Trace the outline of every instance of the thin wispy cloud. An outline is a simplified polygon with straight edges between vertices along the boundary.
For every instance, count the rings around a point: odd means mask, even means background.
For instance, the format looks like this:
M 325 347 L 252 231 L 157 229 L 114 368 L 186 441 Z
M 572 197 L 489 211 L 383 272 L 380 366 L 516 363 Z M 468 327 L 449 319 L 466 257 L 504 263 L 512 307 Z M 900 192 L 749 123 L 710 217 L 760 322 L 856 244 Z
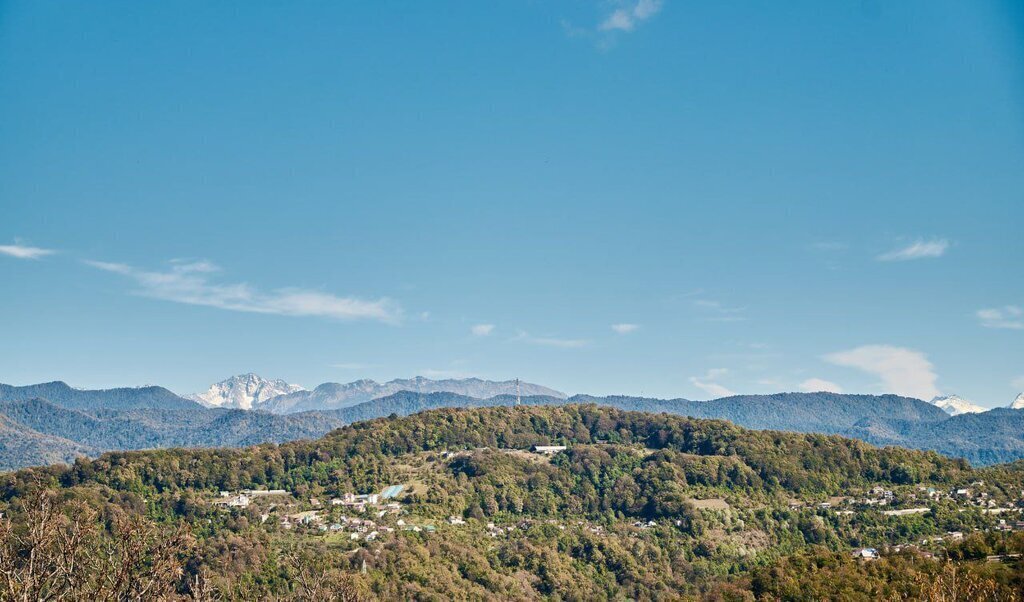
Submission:
M 1019 306 L 1012 305 L 1008 305 L 1000 308 L 994 308 L 977 310 L 976 315 L 983 327 L 997 329 L 1024 330 L 1024 309 Z
M 55 250 L 17 244 L 10 245 L 0 245 L 0 254 L 19 259 L 36 260 L 56 253 Z
M 927 240 L 919 239 L 910 244 L 879 255 L 877 259 L 885 262 L 918 260 L 916 259 L 937 258 L 943 256 L 950 247 L 949 241 L 945 239 L 935 239 Z
M 581 348 L 589 345 L 591 341 L 583 339 L 571 339 L 546 336 L 534 336 L 524 331 L 521 331 L 511 340 L 540 346 L 571 349 L 569 348 Z
M 888 393 L 893 393 L 928 400 L 941 395 L 936 385 L 937 376 L 931 363 L 923 353 L 908 348 L 885 345 L 868 345 L 826 355 L 824 359 L 832 364 L 857 369 L 872 375 L 880 379 L 879 388 Z
M 476 324 L 471 327 L 471 334 L 475 336 L 482 337 L 492 334 L 495 328 L 495 324 Z
M 216 283 L 212 278 L 220 269 L 209 261 L 174 261 L 165 271 L 151 271 L 136 268 L 127 264 L 85 260 L 85 264 L 98 269 L 127 277 L 135 283 L 136 287 L 133 293 L 141 296 L 186 304 L 243 312 L 280 315 L 321 317 L 339 320 L 372 320 L 389 323 L 398 323 L 403 313 L 398 304 L 387 298 L 368 300 L 351 297 L 342 297 L 318 291 L 295 288 L 283 288 L 264 292 L 246 283 Z
M 663 5 L 662 0 L 629 0 L 617 3 L 616 8 L 604 18 L 598 27 L 598 31 L 609 32 L 615 31 L 632 32 L 641 23 L 651 18 L 661 10 Z
M 843 391 L 839 385 L 830 381 L 818 378 L 810 378 L 800 383 L 799 388 L 805 392 L 821 392 L 842 393 Z
M 692 302 L 694 306 L 703 310 L 706 314 L 705 319 L 709 321 L 730 322 L 742 321 L 746 319 L 744 314 L 746 307 L 733 307 L 727 306 L 720 302 L 715 300 L 703 299 L 697 299 Z
M 693 376 L 688 379 L 690 383 L 714 398 L 727 397 L 736 395 L 736 393 L 716 381 L 728 374 L 728 370 L 724 368 L 714 368 L 709 370 L 702 376 Z
M 639 329 L 639 324 L 627 323 L 620 323 L 616 324 L 612 324 L 611 329 L 615 332 L 623 335 L 628 334 L 634 332 Z
M 182 273 L 213 273 L 221 271 L 220 267 L 207 260 L 173 259 L 170 262 L 177 270 Z

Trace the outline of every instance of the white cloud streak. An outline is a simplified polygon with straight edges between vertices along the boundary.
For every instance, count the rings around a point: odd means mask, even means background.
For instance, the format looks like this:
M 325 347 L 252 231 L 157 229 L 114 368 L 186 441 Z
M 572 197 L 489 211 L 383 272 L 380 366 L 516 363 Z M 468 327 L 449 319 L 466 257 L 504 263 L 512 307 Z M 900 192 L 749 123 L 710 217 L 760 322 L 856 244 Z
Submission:
M 949 248 L 950 244 L 948 240 L 942 239 L 936 239 L 928 240 L 918 239 L 918 240 L 904 247 L 899 248 L 880 255 L 876 258 L 880 261 L 890 262 L 895 261 L 905 261 L 929 258 L 937 258 L 943 256 Z
M 809 392 L 822 392 L 843 393 L 842 388 L 836 383 L 826 380 L 818 378 L 811 378 L 802 382 L 799 386 L 802 391 Z
M 531 344 L 541 346 L 570 349 L 571 348 L 581 348 L 589 345 L 590 341 L 583 339 L 570 339 L 551 337 L 541 337 L 533 336 L 526 332 L 520 331 L 512 340 Z
M 697 299 L 693 301 L 693 305 L 702 309 L 710 315 L 704 319 L 708 321 L 719 322 L 735 322 L 747 320 L 744 314 L 746 307 L 729 307 L 718 301 L 706 299 Z
M 0 254 L 20 259 L 37 260 L 43 257 L 55 254 L 55 250 L 16 244 L 11 245 L 0 245 Z
M 939 396 L 940 392 L 936 386 L 937 376 L 931 363 L 923 353 L 907 348 L 885 345 L 868 345 L 826 355 L 825 360 L 839 366 L 854 368 L 875 376 L 880 379 L 879 385 L 884 391 L 926 400 Z
M 994 308 L 977 310 L 976 315 L 983 327 L 999 329 L 1024 330 L 1024 308 L 1013 305 L 1009 305 L 999 308 Z
M 138 269 L 126 264 L 84 260 L 85 265 L 127 277 L 134 281 L 137 287 L 134 293 L 141 296 L 186 304 L 211 307 L 233 311 L 292 316 L 309 316 L 343 320 L 374 320 L 387 323 L 396 323 L 401 320 L 402 311 L 399 305 L 390 299 L 365 300 L 352 297 L 341 297 L 322 292 L 295 288 L 283 288 L 268 292 L 261 291 L 245 283 L 225 284 L 211 281 L 211 275 L 220 269 L 208 261 L 173 261 L 167 271 L 150 271 Z
M 491 335 L 495 328 L 495 324 L 478 324 L 471 327 L 471 333 L 475 336 L 481 337 Z
M 660 12 L 663 4 L 661 0 L 632 0 L 619 4 L 601 23 L 597 29 L 608 32 L 613 31 L 632 32 L 638 24 L 649 19 Z
M 714 368 L 707 371 L 706 375 L 700 376 L 695 376 L 688 378 L 691 384 L 705 392 L 713 398 L 727 397 L 736 395 L 736 393 L 715 381 L 728 374 L 728 370 L 724 368 Z
M 621 323 L 617 324 L 612 324 L 611 329 L 615 332 L 622 335 L 631 333 L 636 331 L 639 327 L 639 325 L 631 323 Z

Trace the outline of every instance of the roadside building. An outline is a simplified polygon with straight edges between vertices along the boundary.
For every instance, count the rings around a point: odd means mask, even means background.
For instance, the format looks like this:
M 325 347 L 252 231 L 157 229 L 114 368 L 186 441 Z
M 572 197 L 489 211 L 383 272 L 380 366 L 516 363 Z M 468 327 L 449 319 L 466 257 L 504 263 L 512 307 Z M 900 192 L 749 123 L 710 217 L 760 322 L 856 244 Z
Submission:
M 565 446 L 560 446 L 554 445 L 548 446 L 538 445 L 534 445 L 531 449 L 534 453 L 538 453 L 544 455 L 554 455 L 564 451 L 568 448 Z

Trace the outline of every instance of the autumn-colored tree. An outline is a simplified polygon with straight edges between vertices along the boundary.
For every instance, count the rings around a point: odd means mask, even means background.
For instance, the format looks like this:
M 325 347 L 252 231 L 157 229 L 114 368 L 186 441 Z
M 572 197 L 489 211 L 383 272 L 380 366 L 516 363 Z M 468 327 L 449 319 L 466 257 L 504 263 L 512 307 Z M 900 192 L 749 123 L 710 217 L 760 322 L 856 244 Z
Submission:
M 182 527 L 165 532 L 141 517 L 123 512 L 115 512 L 109 530 L 103 527 L 97 512 L 81 502 L 57 505 L 53 493 L 43 490 L 27 498 L 17 524 L 9 518 L 0 519 L 0 598 L 11 601 L 114 600 L 161 600 L 177 598 L 176 587 L 182 574 L 181 556 L 191 546 L 191 539 Z

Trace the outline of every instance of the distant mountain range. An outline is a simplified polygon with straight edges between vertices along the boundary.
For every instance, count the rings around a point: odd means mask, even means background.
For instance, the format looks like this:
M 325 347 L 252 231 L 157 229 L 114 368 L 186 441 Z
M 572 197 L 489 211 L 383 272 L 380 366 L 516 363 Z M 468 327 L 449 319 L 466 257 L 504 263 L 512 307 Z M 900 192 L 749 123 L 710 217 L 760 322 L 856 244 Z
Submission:
M 241 374 L 214 384 L 206 392 L 187 395 L 188 398 L 207 406 L 248 410 L 258 406 L 275 397 L 305 391 L 304 387 L 288 383 L 282 380 L 269 380 L 252 373 Z
M 955 416 L 970 413 L 980 413 L 988 411 L 988 408 L 983 407 L 956 395 L 942 396 L 933 398 L 930 403 L 940 408 L 950 415 Z
M 61 381 L 18 387 L 0 383 L 0 401 L 17 401 L 42 398 L 66 408 L 77 409 L 93 409 L 122 410 L 139 408 L 194 409 L 197 403 L 182 398 L 167 389 L 157 386 L 150 386 L 134 388 L 120 388 L 101 390 L 85 390 L 73 388 Z
M 344 383 L 324 383 L 311 390 L 279 379 L 269 380 L 252 373 L 235 376 L 214 384 L 206 392 L 187 395 L 186 398 L 210 407 L 233 408 L 248 410 L 253 409 L 279 414 L 343 409 L 368 401 L 389 396 L 401 391 L 414 391 L 418 393 L 448 392 L 480 399 L 517 393 L 517 381 L 491 381 L 474 378 L 435 380 L 419 376 L 411 379 L 397 379 L 383 383 L 367 379 Z M 985 412 L 989 409 L 956 395 L 935 397 L 928 402 L 952 416 Z M 519 393 L 524 396 L 544 396 L 565 399 L 567 394 L 540 385 L 522 382 L 519 386 Z M 1013 409 L 1024 409 L 1024 392 L 1009 406 Z
M 309 391 L 297 390 L 269 397 L 267 392 L 296 386 L 255 376 L 243 375 L 213 386 L 202 404 L 178 396 L 161 387 L 78 390 L 60 381 L 22 387 L 0 385 L 0 469 L 71 461 L 80 455 L 94 456 L 106 451 L 169 447 L 241 446 L 313 438 L 352 422 L 443 407 L 511 406 L 516 403 L 516 381 L 407 379 L 382 383 L 366 380 L 346 384 L 328 383 Z M 749 428 L 847 435 L 876 444 L 934 450 L 982 465 L 1024 458 L 1024 412 L 1012 408 L 960 413 L 961 403 L 933 403 L 892 395 L 858 395 L 827 393 L 787 393 L 729 397 L 706 401 L 613 396 L 567 395 L 539 385 L 520 382 L 521 402 L 525 405 L 555 405 L 593 403 L 622 409 L 724 419 Z M 1024 408 L 1023 394 L 1010 407 Z M 250 411 L 226 406 L 250 406 Z
M 978 466 L 1012 461 L 1024 458 L 1024 411 L 1007 408 L 997 408 L 985 412 L 960 414 L 941 421 L 922 422 L 876 419 L 865 419 L 841 434 L 882 446 L 888 445 L 933 450 L 954 457 L 961 457 Z
M 447 392 L 480 399 L 484 399 L 501 395 L 517 395 L 516 381 L 491 381 L 474 378 L 434 380 L 419 376 L 412 379 L 398 379 L 383 383 L 365 379 L 344 384 L 336 383 L 323 383 L 311 391 L 303 390 L 274 397 L 259 405 L 255 409 L 281 414 L 309 411 L 321 411 L 342 409 L 372 400 L 386 397 L 402 391 L 425 393 Z M 522 396 L 544 396 L 562 399 L 567 398 L 564 393 L 536 384 L 520 382 L 518 388 Z
M 68 462 L 81 455 L 94 456 L 106 451 L 172 447 L 211 447 L 248 445 L 318 437 L 344 424 L 335 418 L 312 413 L 284 416 L 233 409 L 208 408 L 176 396 L 153 395 L 145 389 L 117 389 L 106 391 L 79 391 L 94 395 L 62 398 L 58 393 L 71 388 L 60 382 L 28 387 L 10 387 L 0 397 L 0 470 L 61 461 Z

